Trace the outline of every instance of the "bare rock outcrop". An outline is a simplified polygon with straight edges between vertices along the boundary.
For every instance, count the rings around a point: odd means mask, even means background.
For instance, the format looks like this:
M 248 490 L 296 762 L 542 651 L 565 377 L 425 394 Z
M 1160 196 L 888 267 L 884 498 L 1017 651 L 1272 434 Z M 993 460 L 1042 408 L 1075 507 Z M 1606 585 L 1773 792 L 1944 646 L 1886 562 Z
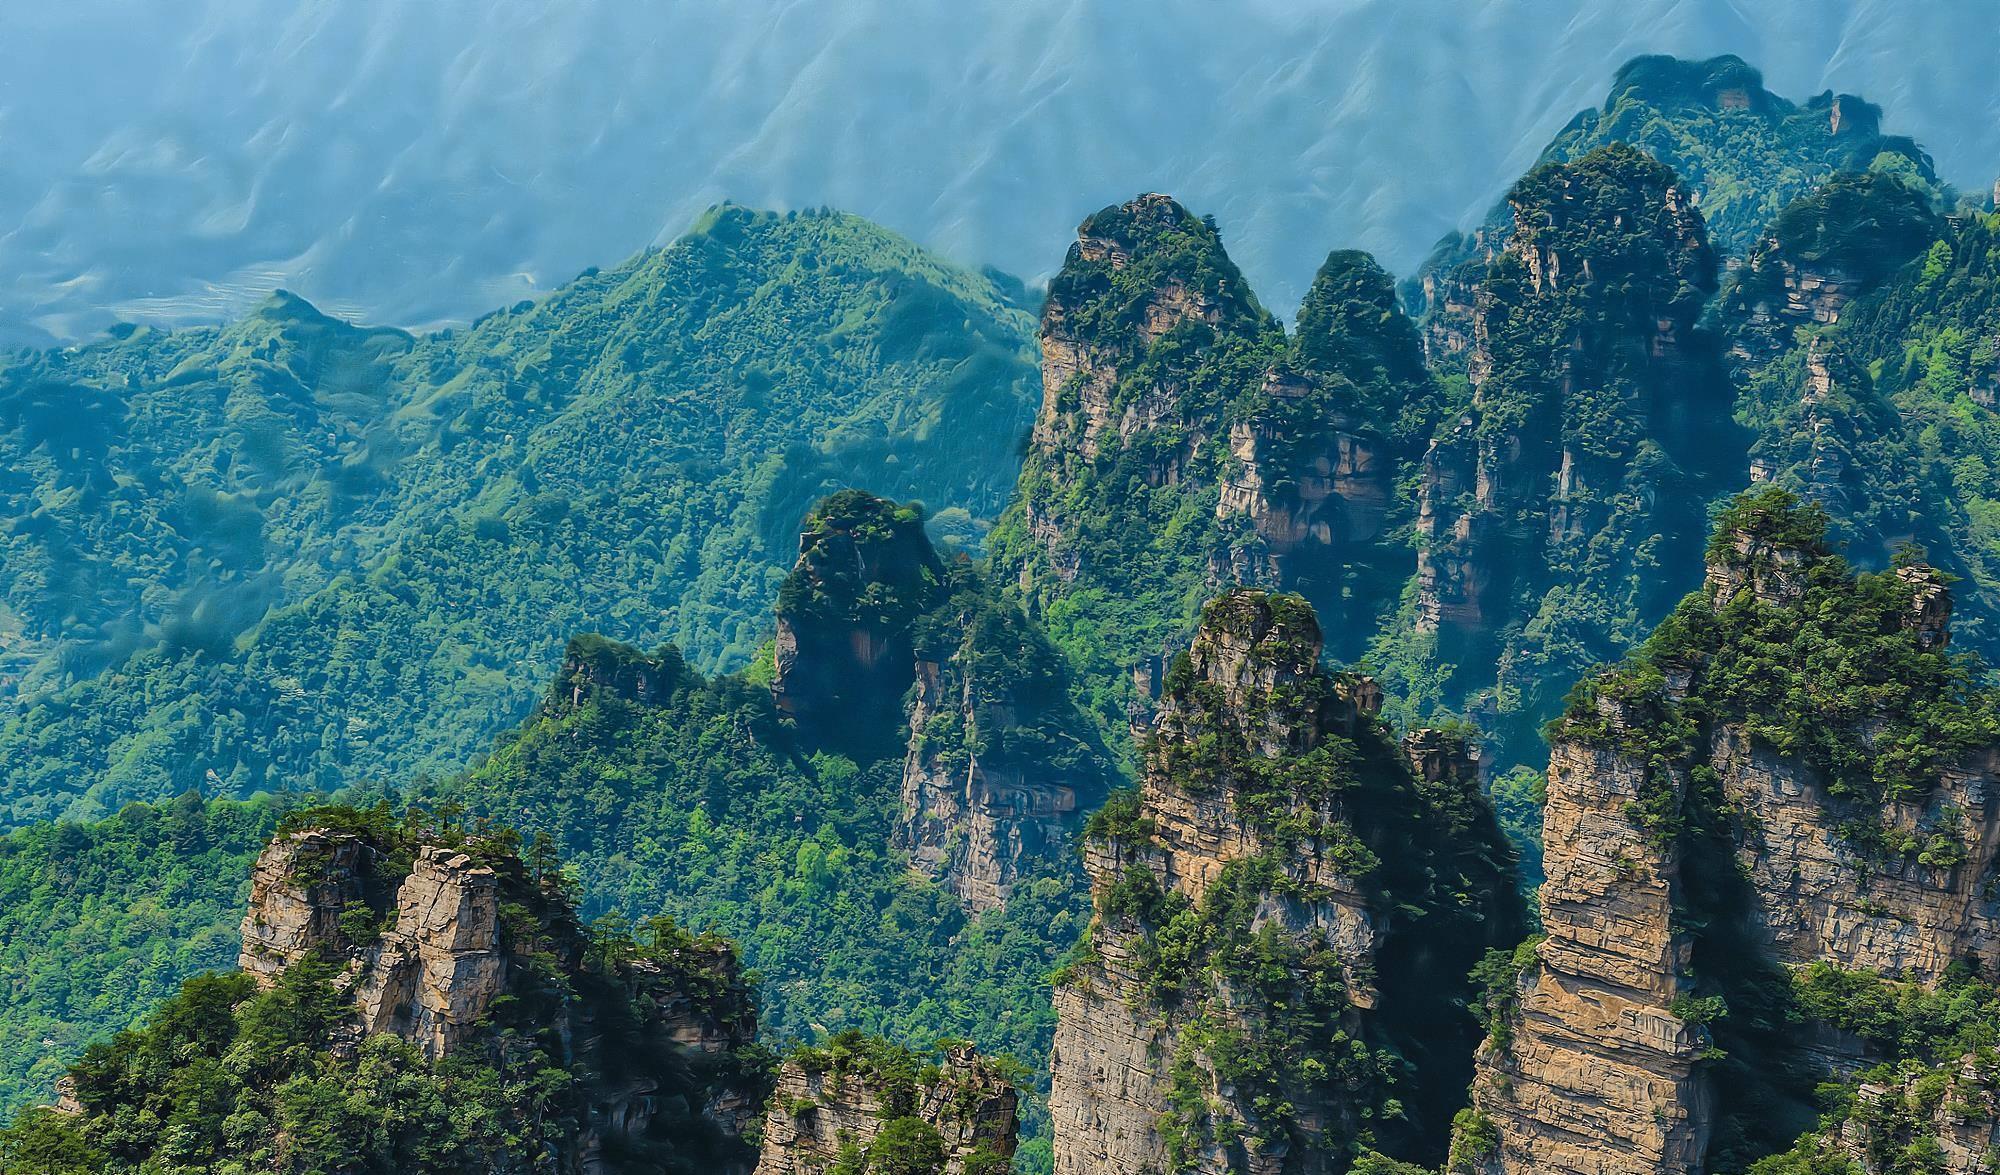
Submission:
M 1625 814 L 1650 787 L 1684 787 L 1683 781 L 1650 779 L 1647 767 L 1616 754 L 1560 743 L 1552 751 L 1544 829 L 1548 879 L 1541 892 L 1545 940 L 1519 994 L 1520 1010 L 1507 1040 L 1490 1041 L 1474 1091 L 1475 1109 L 1490 1130 L 1491 1149 L 1461 1142 L 1460 1152 L 1481 1175 L 1647 1175 L 1699 1171 L 1708 1137 L 1708 1095 L 1696 1072 L 1707 1035 L 1672 1011 L 1690 961 L 1691 943 L 1673 924 L 1680 861 L 1671 846 L 1661 847 Z
M 357 836 L 310 828 L 272 842 L 260 855 L 252 870 L 248 912 L 242 924 L 238 967 L 268 987 L 291 963 L 342 946 L 344 939 L 339 920 L 352 904 L 364 902 L 367 858 L 375 851 Z
M 293 963 L 309 956 L 347 963 L 339 983 L 353 1000 L 362 1032 L 403 1035 L 432 1057 L 447 1055 L 505 987 L 505 959 L 501 951 L 495 874 L 462 853 L 435 846 L 421 848 L 410 873 L 396 886 L 392 920 L 369 942 L 354 941 L 374 919 L 365 901 L 375 849 L 359 836 L 308 829 L 278 840 L 262 854 L 253 872 L 252 900 L 244 922 L 239 966 L 268 987 Z
M 998 1175 L 1006 1170 L 1017 1144 L 1018 1091 L 991 1063 L 965 1045 L 946 1046 L 940 1064 L 927 1075 L 916 1068 L 915 1059 L 879 1042 L 865 1046 L 836 1040 L 830 1048 L 803 1050 L 783 1062 L 764 1122 L 762 1150 L 755 1175 L 822 1175 L 845 1163 L 845 1169 L 935 1169 L 946 1175 Z
M 412 1041 L 430 1057 L 444 1056 L 462 1041 L 505 989 L 507 960 L 501 949 L 496 876 L 492 869 L 475 864 L 468 855 L 433 845 L 420 849 L 411 872 L 398 889 L 395 918 L 365 954 L 352 993 L 365 1032 L 391 1032 Z
M 540 889 L 513 855 L 480 850 L 481 842 L 423 843 L 404 833 L 309 826 L 275 838 L 256 862 L 239 966 L 267 988 L 280 984 L 289 968 L 307 959 L 330 965 L 333 989 L 350 1005 L 351 1017 L 332 1047 L 350 1050 L 361 1037 L 387 1033 L 408 1041 L 430 1060 L 492 1045 L 491 1027 L 502 996 L 522 996 L 516 979 L 552 965 L 562 970 L 568 994 L 550 1007 L 544 988 L 531 998 L 556 1018 L 544 1026 L 564 1042 L 565 1060 L 578 1066 L 579 1130 L 561 1147 L 561 1173 L 591 1175 L 625 1167 L 607 1163 L 606 1153 L 641 1141 L 662 1114 L 676 1123 L 677 1140 L 722 1156 L 745 1151 L 739 1141 L 761 1104 L 758 1073 L 737 1060 L 756 1038 L 755 1004 L 732 945 L 711 936 L 694 936 L 661 919 L 648 926 L 649 947 L 633 944 L 600 962 L 585 962 L 587 939 L 564 901 Z M 502 924 L 503 901 L 542 921 L 533 959 L 525 968 Z

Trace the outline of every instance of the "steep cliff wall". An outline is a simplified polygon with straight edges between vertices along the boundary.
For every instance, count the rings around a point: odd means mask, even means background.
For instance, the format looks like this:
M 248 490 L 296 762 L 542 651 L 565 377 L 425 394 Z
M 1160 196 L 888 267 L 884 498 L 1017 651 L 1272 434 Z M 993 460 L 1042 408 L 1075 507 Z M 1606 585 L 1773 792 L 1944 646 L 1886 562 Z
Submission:
M 1508 195 L 1511 223 L 1502 248 L 1473 255 L 1429 284 L 1449 304 L 1471 303 L 1469 322 L 1449 329 L 1465 336 L 1469 402 L 1440 419 L 1418 481 L 1416 592 L 1398 634 L 1381 651 L 1397 713 L 1408 716 L 1467 706 L 1499 737 L 1503 759 L 1521 760 L 1568 683 L 1593 663 L 1616 657 L 1680 592 L 1660 570 L 1693 561 L 1701 540 L 1702 503 L 1714 478 L 1741 468 L 1731 454 L 1729 390 L 1696 319 L 1716 285 L 1716 260 L 1694 201 L 1669 169 L 1630 147 L 1614 146 L 1534 169 Z M 1456 321 L 1441 302 L 1439 328 Z
M 935 1066 L 900 1046 L 847 1035 L 822 1048 L 801 1050 L 784 1060 L 764 1123 L 762 1148 L 755 1175 L 825 1175 L 830 1171 L 922 1171 L 945 1175 L 999 1175 L 1006 1170 L 1017 1144 L 1018 1092 L 992 1063 L 964 1045 L 948 1045 Z
M 1493 1025 L 1454 1157 L 1460 1171 L 1602 1174 L 1741 1170 L 1813 1124 L 1812 1087 L 1882 1063 L 1959 1066 L 1961 1019 L 1925 1012 L 1887 1029 L 1879 1009 L 1899 999 L 1912 1008 L 1951 988 L 1943 1003 L 1972 1008 L 1990 1035 L 1995 994 L 1963 972 L 1993 976 L 2000 965 L 1993 872 L 2000 863 L 2000 809 L 1988 796 L 2000 759 L 2000 702 L 1948 648 L 1950 603 L 1942 575 L 1918 564 L 1857 576 L 1826 547 L 1827 515 L 1776 489 L 1738 500 L 1710 543 L 1708 579 L 1625 665 L 1587 685 L 1557 727 L 1548 778 L 1543 939 Z M 1801 1147 L 1861 1147 L 1866 1136 L 1935 1137 L 1939 1131 L 1857 1112 L 1840 1131 Z M 1991 1132 L 1991 1114 L 1973 1097 L 1943 1133 L 1957 1138 Z M 1861 1082 L 1862 1103 L 1896 1104 L 1903 1078 L 1890 1071 Z
M 1070 700 L 1068 667 L 1044 635 L 1011 603 L 998 598 L 969 567 L 954 570 L 952 601 L 926 619 L 918 636 L 916 684 L 911 696 L 896 845 L 909 850 L 918 869 L 940 880 L 976 912 L 1003 906 L 1017 878 L 1039 871 L 1074 869 L 1073 836 L 1082 815 L 1100 806 L 1115 774 L 1093 724 Z
M 1368 680 L 1321 670 L 1319 625 L 1303 599 L 1238 589 L 1211 602 L 1190 650 L 1168 672 L 1139 790 L 1115 796 L 1090 825 L 1086 856 L 1098 913 L 1080 955 L 1059 983 L 1050 1105 L 1058 1175 L 1176 1170 L 1343 1171 L 1366 1144 L 1422 1152 L 1426 1126 L 1441 1132 L 1438 1090 L 1463 1075 L 1444 1062 L 1409 1073 L 1398 1058 L 1448 1054 L 1468 1041 L 1453 984 L 1482 945 L 1512 932 L 1505 855 L 1456 744 L 1431 732 L 1398 749 L 1373 718 L 1380 694 Z
M 388 921 L 378 928 L 364 895 L 380 885 L 380 851 L 359 835 L 310 828 L 278 839 L 260 858 L 254 870 L 252 900 L 244 922 L 240 967 L 268 986 L 300 958 L 347 958 L 350 967 L 342 985 L 351 995 L 363 1033 L 391 1032 L 413 1042 L 434 1059 L 455 1048 L 506 986 L 505 961 L 500 945 L 496 875 L 465 854 L 434 845 L 423 846 L 396 887 Z
M 1486 1175 L 1607 1175 L 1612 1172 L 1692 1172 L 1700 1169 L 1711 1125 L 1708 1090 L 1695 1073 L 1708 1036 L 1672 1010 L 1686 990 L 1693 943 L 1674 923 L 1681 861 L 1673 846 L 1661 846 L 1628 818 L 1625 811 L 1653 788 L 1685 786 L 1678 781 L 1652 779 L 1646 765 L 1634 758 L 1564 743 L 1551 753 L 1544 831 L 1548 878 L 1540 893 L 1544 939 L 1519 994 L 1515 1020 L 1489 1042 L 1474 1093 L 1482 1128 L 1461 1141 L 1460 1156 Z M 1626 727 L 1636 719 L 1607 701 L 1604 721 Z
M 1100 803 L 1114 772 L 1094 725 L 1072 702 L 1070 669 L 1042 632 L 961 556 L 947 567 L 923 533 L 919 510 L 845 490 L 815 506 L 800 537 L 801 558 L 780 592 L 773 692 L 779 711 L 794 718 L 806 746 L 828 745 L 861 758 L 901 757 L 901 814 L 892 837 L 920 872 L 939 880 L 977 912 L 1003 906 L 1016 878 L 1030 871 L 1064 868 L 1079 815 Z M 613 653 L 572 649 L 573 674 L 613 682 L 638 701 L 681 673 L 678 663 L 633 665 Z

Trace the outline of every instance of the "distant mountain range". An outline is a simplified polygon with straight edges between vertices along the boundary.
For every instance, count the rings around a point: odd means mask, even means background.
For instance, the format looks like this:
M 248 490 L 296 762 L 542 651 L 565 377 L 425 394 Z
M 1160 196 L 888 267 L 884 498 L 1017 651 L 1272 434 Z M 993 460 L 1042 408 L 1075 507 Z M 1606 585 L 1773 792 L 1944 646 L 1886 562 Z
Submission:
M 2000 73 L 1983 4 L 1843 0 L 1811 5 L 1673 0 L 1443 0 L 1414 5 L 1377 0 L 948 3 L 944 0 L 640 5 L 613 0 L 294 3 L 200 0 L 170 7 L 84 0 L 57 8 L 16 7 L 0 25 L 0 341 L 42 342 L 87 336 L 120 319 L 162 323 L 221 321 L 283 286 L 342 316 L 409 327 L 461 319 L 553 289 L 583 269 L 677 237 L 706 206 L 725 198 L 774 209 L 833 206 L 871 218 L 965 262 L 1046 277 L 1079 213 L 1142 190 L 1164 190 L 1215 214 L 1246 274 L 1282 314 L 1297 304 L 1328 245 L 1362 246 L 1405 274 L 1441 234 L 1474 220 L 1574 114 L 1598 101 L 1618 64 L 1639 53 L 1738 54 L 1760 66 L 1776 92 L 1802 97 L 1830 88 L 1864 94 L 1888 110 L 1885 131 L 1917 136 L 1950 182 L 1983 190 L 2000 156 Z

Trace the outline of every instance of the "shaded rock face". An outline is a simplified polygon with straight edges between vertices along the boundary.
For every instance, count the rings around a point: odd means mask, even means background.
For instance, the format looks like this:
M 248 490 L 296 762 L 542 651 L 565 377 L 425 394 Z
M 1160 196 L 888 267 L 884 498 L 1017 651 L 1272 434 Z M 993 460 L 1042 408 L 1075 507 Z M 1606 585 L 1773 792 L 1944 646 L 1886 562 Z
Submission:
M 819 504 L 807 519 L 801 535 L 799 561 L 781 587 L 778 604 L 773 693 L 780 712 L 794 719 L 808 738 L 837 744 L 890 741 L 900 722 L 903 695 L 912 683 L 915 657 L 911 629 L 918 618 L 943 600 L 943 569 L 922 529 L 918 512 L 857 491 L 842 491 Z
M 1670 170 L 1628 147 L 1616 146 L 1533 170 L 1510 194 L 1513 230 L 1488 263 L 1475 258 L 1433 279 L 1436 297 L 1472 298 L 1465 366 L 1473 387 L 1472 403 L 1460 419 L 1440 424 L 1423 459 L 1416 522 L 1418 545 L 1413 625 L 1419 637 L 1436 637 L 1437 658 L 1456 669 L 1454 693 L 1474 687 L 1496 662 L 1501 672 L 1497 700 L 1524 740 L 1576 672 L 1617 654 L 1633 617 L 1658 617 L 1678 594 L 1655 569 L 1697 556 L 1702 520 L 1689 487 L 1730 462 L 1730 440 L 1713 426 L 1728 415 L 1728 390 L 1695 321 L 1716 282 L 1716 262 L 1699 213 Z
M 1365 254 L 1340 250 L 1328 256 L 1300 310 L 1288 353 L 1264 372 L 1257 394 L 1245 397 L 1229 425 L 1217 517 L 1246 519 L 1253 533 L 1231 537 L 1229 576 L 1238 582 L 1275 584 L 1308 598 L 1327 627 L 1330 653 L 1339 661 L 1355 661 L 1416 565 L 1407 537 L 1411 514 L 1397 484 L 1421 456 L 1442 398 L 1426 366 L 1417 329 L 1404 313 L 1391 278 Z
M 642 959 L 629 964 L 626 992 L 642 1022 L 654 1025 L 657 1035 L 649 1047 L 664 1046 L 674 1052 L 687 1077 L 665 1083 L 639 1074 L 614 1083 L 597 1082 L 590 1095 L 589 1126 L 577 1147 L 579 1175 L 604 1175 L 611 1170 L 610 1155 L 646 1137 L 657 1119 L 697 1123 L 738 1150 L 757 1122 L 764 1086 L 742 1070 L 738 1058 L 757 1041 L 756 1001 L 733 948 L 696 942 L 680 948 L 673 975 L 658 963 Z M 635 1047 L 634 1040 L 608 1033 L 588 1008 L 569 1025 L 577 1055 L 608 1069 L 603 1060 Z M 726 1169 L 741 1173 L 751 1169 L 747 1157 Z
M 1289 450 L 1296 438 L 1281 413 L 1234 422 L 1227 437 L 1233 472 L 1225 473 L 1217 506 L 1218 517 L 1241 515 L 1249 519 L 1263 540 L 1256 564 L 1244 566 L 1244 578 L 1283 582 L 1296 581 L 1301 554 L 1321 548 L 1346 547 L 1375 540 L 1384 530 L 1392 501 L 1394 463 L 1378 441 L 1359 433 L 1365 423 L 1343 415 L 1325 420 L 1328 431 L 1312 454 L 1294 465 Z M 1263 394 L 1275 403 L 1287 405 L 1305 401 L 1314 389 L 1304 376 L 1276 369 L 1267 376 Z
M 912 1119 L 935 1132 L 942 1145 L 941 1175 L 966 1175 L 969 1159 L 976 1175 L 1004 1171 L 1017 1146 L 1019 1094 L 967 1045 L 949 1047 L 934 1079 L 907 1088 L 869 1072 L 834 1068 L 812 1058 L 789 1057 L 781 1068 L 764 1122 L 762 1149 L 755 1175 L 824 1175 L 846 1157 L 865 1158 L 885 1167 L 879 1149 L 910 1132 L 890 1133 L 898 1120 Z
M 1078 814 L 1100 805 L 1113 772 L 1086 719 L 1069 702 L 1054 651 L 1013 612 L 965 616 L 964 639 L 944 657 L 918 660 L 909 713 L 910 740 L 904 758 L 900 816 L 894 844 L 911 852 L 914 868 L 942 883 L 976 913 L 1004 906 L 1016 879 L 1071 852 Z M 996 643 L 1033 653 L 1028 662 L 989 666 L 981 654 Z
M 1424 731 L 1399 750 L 1382 738 L 1375 717 L 1381 694 L 1368 679 L 1323 671 L 1319 623 L 1302 599 L 1237 588 L 1209 604 L 1191 648 L 1168 673 L 1136 795 L 1113 803 L 1092 826 L 1084 854 L 1098 909 L 1081 959 L 1057 985 L 1050 1104 L 1057 1175 L 1194 1171 L 1314 1172 L 1344 1170 L 1383 1074 L 1347 1071 L 1326 1081 L 1332 1050 L 1381 1036 L 1370 1019 L 1387 999 L 1376 982 L 1399 916 L 1382 890 L 1396 888 L 1367 848 L 1384 809 L 1420 810 L 1423 787 L 1476 788 L 1477 769 L 1456 739 Z M 1168 922 L 1175 942 L 1276 944 L 1282 992 L 1257 986 L 1228 963 L 1230 946 L 1212 945 L 1162 972 L 1160 928 Z M 1258 1071 L 1244 1071 L 1232 1057 L 1280 1039 L 1289 1042 Z M 1335 762 L 1368 780 L 1328 787 L 1318 768 Z M 1390 836 L 1414 859 L 1426 852 L 1399 826 Z M 1448 874 L 1448 864 L 1428 858 L 1416 867 Z
M 1876 801 L 1842 797 L 1809 759 L 1785 755 L 1735 721 L 1704 721 L 1687 728 L 1680 752 L 1660 752 L 1672 708 L 1703 697 L 1697 671 L 1669 664 L 1657 703 L 1596 692 L 1594 716 L 1565 718 L 1565 732 L 1596 726 L 1595 734 L 1558 737 L 1551 751 L 1544 829 L 1548 882 L 1540 891 L 1545 939 L 1515 992 L 1519 1009 L 1483 1049 L 1473 1097 L 1485 1142 L 1461 1130 L 1456 1171 L 1574 1175 L 1707 1171 L 1733 1096 L 1708 1052 L 1730 1019 L 1711 1027 L 1687 1019 L 1709 994 L 1739 998 L 1729 976 L 1756 970 L 1773 977 L 1816 962 L 1932 986 L 1967 962 L 1989 976 L 2000 963 L 2000 901 L 1991 880 L 2000 864 L 2000 746 L 1971 748 L 1942 762 L 1930 787 Z M 1944 1146 L 1943 1171 L 1978 1171 L 1995 1133 L 1994 1077 L 1968 1061 L 1951 1082 L 1966 1098 L 1951 1116 L 1893 1083 L 1861 1087 L 1864 1109 L 1812 1146 L 1849 1156 L 1871 1173 L 1918 1133 L 1935 1134 Z M 1748 600 L 1772 610 L 1838 607 L 1810 594 L 1836 569 L 1819 539 L 1763 528 L 1726 531 L 1713 543 L 1702 603 L 1726 624 Z M 1869 1056 L 1867 1045 L 1829 1025 L 1794 1015 L 1777 1041 L 1734 1032 L 1728 1049 L 1760 1048 L 1751 1065 L 1795 1076 L 1768 1078 L 1761 1115 L 1773 1117 L 1783 1084 L 1851 1076 Z M 1949 643 L 1950 597 L 1938 572 L 1911 565 L 1893 577 L 1910 598 L 1901 626 L 1914 648 L 1934 652 Z M 1877 720 L 1862 719 L 1859 736 L 1873 739 Z M 1776 1121 L 1752 1123 L 1784 1140 Z
M 943 567 L 912 509 L 846 490 L 817 505 L 802 535 L 800 562 L 781 590 L 774 693 L 779 710 L 795 718 L 806 741 L 903 761 L 901 809 L 893 843 L 911 854 L 914 869 L 941 882 L 977 913 L 1003 905 L 1016 878 L 1039 863 L 1061 866 L 1078 814 L 1100 803 L 1113 771 L 1092 723 L 1071 701 L 1065 660 L 1015 604 L 1001 599 L 968 563 Z M 658 672 L 672 679 L 678 660 Z

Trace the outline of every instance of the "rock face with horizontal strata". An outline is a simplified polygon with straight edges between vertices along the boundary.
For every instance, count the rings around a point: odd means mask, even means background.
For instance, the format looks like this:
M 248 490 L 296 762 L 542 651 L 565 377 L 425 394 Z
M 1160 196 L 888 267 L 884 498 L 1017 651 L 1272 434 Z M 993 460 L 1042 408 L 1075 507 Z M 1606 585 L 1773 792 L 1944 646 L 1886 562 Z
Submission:
M 1557 740 L 1551 751 L 1544 829 L 1549 878 L 1541 893 L 1545 939 L 1518 988 L 1519 1009 L 1485 1047 L 1472 1098 L 1491 1146 L 1462 1131 L 1454 1170 L 1493 1175 L 1646 1175 L 1705 1172 L 1712 1133 L 1723 1111 L 1705 1059 L 1709 1030 L 1681 1018 L 1682 1000 L 1706 991 L 1688 920 L 1741 919 L 1744 950 L 1763 952 L 1772 969 L 1820 963 L 1932 985 L 1968 959 L 1989 972 L 2000 962 L 2000 905 L 1990 880 L 2000 861 L 2000 816 L 1990 794 L 2000 771 L 2000 747 L 1974 748 L 1942 766 L 1932 787 L 1880 803 L 1839 797 L 1809 761 L 1779 753 L 1738 724 L 1705 721 L 1689 728 L 1679 753 L 1658 751 L 1668 711 L 1701 696 L 1694 669 L 1667 664 L 1658 703 L 1595 693 L 1596 732 Z M 1727 624 L 1749 605 L 1768 611 L 1833 606 L 1809 594 L 1837 569 L 1818 540 L 1762 525 L 1723 533 L 1714 541 L 1701 604 Z M 1670 831 L 1686 820 L 1713 820 L 1690 800 L 1699 778 L 1723 824 L 1700 831 L 1726 847 L 1704 867 L 1735 876 L 1743 912 L 1725 915 L 1694 907 L 1682 872 L 1687 833 Z M 1950 599 L 1942 576 L 1925 566 L 1898 569 L 1892 582 L 1910 598 L 1900 623 L 1913 648 L 1933 653 L 1949 644 Z M 1931 1129 L 1955 1164 L 1993 1135 L 1991 1074 L 1953 1077 L 1969 1091 L 1957 1115 Z M 1782 1046 L 1827 1077 L 1852 1074 L 1864 1046 L 1826 1026 L 1803 1022 Z M 1853 1116 L 1841 1130 L 1810 1144 L 1866 1160 L 1872 1131 L 1895 1116 L 1886 1113 Z M 1912 1094 L 1893 1084 L 1861 1087 L 1863 1105 L 1902 1106 Z M 1889 842 L 1922 848 L 1886 853 L 1856 832 L 1873 824 Z
M 1026 722 L 1053 721 L 1060 729 L 1083 734 L 1088 724 L 1068 706 L 1067 698 L 1019 681 L 986 679 L 978 667 L 977 650 L 963 645 L 941 660 L 918 660 L 909 713 L 911 735 L 904 759 L 900 816 L 893 843 L 911 852 L 915 869 L 940 881 L 975 913 L 1003 907 L 1017 879 L 1068 848 L 1080 809 L 1094 808 L 1103 796 L 1110 769 L 1096 752 L 1080 743 L 1076 767 L 1061 771 L 1044 755 L 1023 754 L 1013 748 Z
M 1624 813 L 1647 785 L 1646 768 L 1619 755 L 1559 742 L 1551 751 L 1544 825 L 1548 879 L 1540 893 L 1545 939 L 1523 987 L 1510 1045 L 1491 1045 L 1474 1088 L 1474 1106 L 1495 1126 L 1499 1146 L 1472 1168 L 1486 1175 L 1610 1175 L 1696 1171 L 1706 1150 L 1709 1107 L 1696 1068 L 1707 1037 L 1670 1010 L 1691 961 L 1691 942 L 1673 926 L 1680 863 L 1674 850 L 1656 845 Z M 1613 723 L 1633 720 L 1623 713 L 1611 713 Z

